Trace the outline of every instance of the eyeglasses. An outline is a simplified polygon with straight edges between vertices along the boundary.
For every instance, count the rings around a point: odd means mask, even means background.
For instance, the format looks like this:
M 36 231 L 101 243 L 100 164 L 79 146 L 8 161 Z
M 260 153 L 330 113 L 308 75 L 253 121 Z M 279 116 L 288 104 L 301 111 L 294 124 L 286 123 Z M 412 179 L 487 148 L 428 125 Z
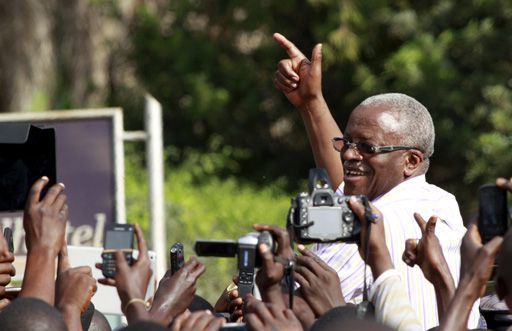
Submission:
M 334 137 L 332 140 L 334 149 L 339 152 L 345 152 L 349 148 L 354 147 L 359 153 L 366 154 L 370 154 L 387 153 L 399 150 L 411 150 L 409 149 L 421 150 L 415 147 L 399 146 L 378 146 L 370 144 L 366 142 L 359 142 L 355 143 L 346 138 L 342 137 Z

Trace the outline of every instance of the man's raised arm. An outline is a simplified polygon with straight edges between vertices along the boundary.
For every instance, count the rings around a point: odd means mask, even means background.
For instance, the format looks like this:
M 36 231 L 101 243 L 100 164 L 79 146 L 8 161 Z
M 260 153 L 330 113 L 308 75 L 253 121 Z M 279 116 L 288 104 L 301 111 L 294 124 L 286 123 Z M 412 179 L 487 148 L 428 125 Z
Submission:
M 304 122 L 312 149 L 316 165 L 326 169 L 335 190 L 343 180 L 343 168 L 339 153 L 334 150 L 331 142 L 333 137 L 342 135 L 341 131 L 332 116 L 323 96 L 321 83 L 322 77 L 321 66 L 322 59 L 321 44 L 317 44 L 312 51 L 311 61 L 291 42 L 279 33 L 274 33 L 274 39 L 287 53 L 290 58 L 279 61 L 274 77 L 274 84 L 278 90 L 282 91 L 287 98 L 299 111 Z

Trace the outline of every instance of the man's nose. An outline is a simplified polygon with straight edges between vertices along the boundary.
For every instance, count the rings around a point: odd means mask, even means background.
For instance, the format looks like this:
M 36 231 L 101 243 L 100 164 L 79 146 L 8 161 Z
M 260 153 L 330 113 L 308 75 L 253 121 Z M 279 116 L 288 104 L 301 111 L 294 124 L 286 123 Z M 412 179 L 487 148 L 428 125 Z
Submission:
M 350 160 L 356 160 L 361 161 L 363 158 L 356 146 L 357 145 L 350 144 L 343 152 L 341 156 L 343 161 Z

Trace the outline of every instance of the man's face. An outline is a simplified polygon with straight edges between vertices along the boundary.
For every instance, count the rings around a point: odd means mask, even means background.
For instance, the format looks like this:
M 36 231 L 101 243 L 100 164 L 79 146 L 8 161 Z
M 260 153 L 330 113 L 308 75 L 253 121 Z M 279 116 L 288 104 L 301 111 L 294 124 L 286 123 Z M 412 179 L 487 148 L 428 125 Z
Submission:
M 361 194 L 367 195 L 370 201 L 389 191 L 400 183 L 405 180 L 404 173 L 405 159 L 404 155 L 407 151 L 402 150 L 378 154 L 366 154 L 354 148 L 346 148 L 341 153 L 344 171 L 344 193 L 348 195 Z M 351 113 L 344 133 L 344 137 L 355 143 L 364 142 L 378 146 L 401 145 L 398 132 L 399 124 L 395 118 L 388 112 L 386 107 L 367 107 L 359 106 Z

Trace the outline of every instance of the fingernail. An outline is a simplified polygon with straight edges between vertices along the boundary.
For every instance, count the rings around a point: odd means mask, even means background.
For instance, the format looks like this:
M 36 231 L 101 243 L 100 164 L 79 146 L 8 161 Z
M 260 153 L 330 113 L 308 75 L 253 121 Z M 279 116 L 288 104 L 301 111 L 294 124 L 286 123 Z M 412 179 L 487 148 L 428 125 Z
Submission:
M 297 247 L 299 250 L 305 250 L 306 249 L 304 245 L 300 244 L 298 244 Z
M 355 196 L 352 196 L 349 198 L 350 202 L 356 202 L 356 200 Z
M 45 181 L 48 181 L 50 179 L 46 176 L 42 176 L 41 179 Z
M 298 85 L 296 83 L 292 83 L 291 87 L 292 86 L 294 88 L 296 88 Z
M 65 185 L 62 183 L 58 183 L 58 185 L 63 186 L 61 187 L 65 188 Z

